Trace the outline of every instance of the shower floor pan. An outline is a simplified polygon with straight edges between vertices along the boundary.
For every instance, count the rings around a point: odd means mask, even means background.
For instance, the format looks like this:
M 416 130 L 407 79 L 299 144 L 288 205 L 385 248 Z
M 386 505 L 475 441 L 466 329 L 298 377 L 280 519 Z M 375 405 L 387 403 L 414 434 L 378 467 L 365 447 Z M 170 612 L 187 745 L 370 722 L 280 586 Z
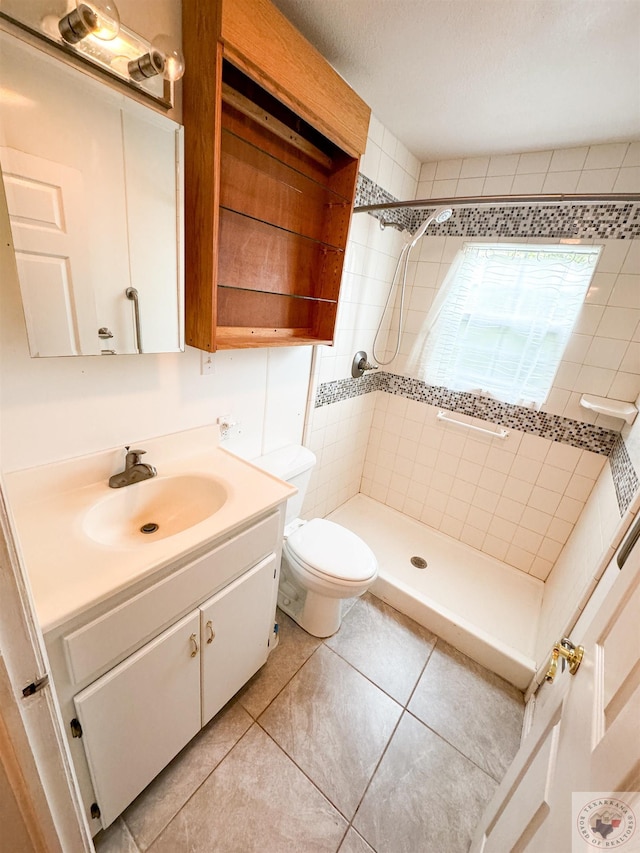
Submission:
M 524 691 L 537 670 L 533 657 L 544 586 L 543 582 L 482 553 L 360 493 L 330 514 L 328 518 L 350 529 L 367 542 L 376 555 L 379 563 L 379 575 L 371 589 L 372 593 L 429 629 L 462 652 Z M 413 556 L 421 557 L 428 565 L 420 569 L 410 563 Z

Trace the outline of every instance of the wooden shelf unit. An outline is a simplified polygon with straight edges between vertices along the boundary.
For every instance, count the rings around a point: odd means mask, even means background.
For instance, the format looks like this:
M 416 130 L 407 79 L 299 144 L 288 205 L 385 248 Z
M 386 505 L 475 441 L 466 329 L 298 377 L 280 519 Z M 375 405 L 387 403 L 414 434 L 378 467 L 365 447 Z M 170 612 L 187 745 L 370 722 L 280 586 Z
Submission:
M 224 37 L 225 10 L 246 11 L 247 0 L 225 0 L 217 6 L 223 22 L 216 43 L 204 51 L 203 17 L 211 30 L 217 19 L 203 14 L 200 0 L 184 4 L 184 41 L 190 78 L 185 77 L 184 108 L 186 163 L 186 343 L 206 350 L 319 343 L 332 344 L 345 250 L 358 172 L 359 156 L 364 149 L 370 111 L 340 78 L 341 98 L 332 111 L 339 117 L 332 132 L 328 103 L 323 117 L 304 107 L 305 90 L 311 85 L 309 52 L 319 57 L 303 39 L 305 53 L 293 57 L 305 70 L 294 92 L 285 92 L 282 85 L 256 69 L 240 48 Z M 251 0 L 249 5 L 267 13 L 267 43 L 277 46 L 291 61 L 290 50 L 301 45 L 299 33 L 288 45 L 281 35 L 291 35 L 291 25 L 265 0 Z M 351 139 L 345 140 L 344 126 L 349 110 L 355 126 Z M 335 72 L 321 59 L 324 75 L 335 88 Z M 325 82 L 323 78 L 313 81 L 313 92 Z

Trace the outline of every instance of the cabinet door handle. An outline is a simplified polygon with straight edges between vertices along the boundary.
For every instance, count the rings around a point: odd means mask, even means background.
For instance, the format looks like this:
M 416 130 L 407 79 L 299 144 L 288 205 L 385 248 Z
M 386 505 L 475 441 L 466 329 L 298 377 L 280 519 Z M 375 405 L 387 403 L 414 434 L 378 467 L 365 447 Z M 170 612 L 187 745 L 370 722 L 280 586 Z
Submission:
M 197 654 L 199 649 L 197 641 L 197 637 L 195 633 L 192 633 L 190 637 L 190 641 L 192 644 L 191 658 L 195 657 Z
M 215 637 L 215 632 L 212 625 L 212 621 L 208 620 L 206 624 L 206 628 L 208 632 L 208 636 L 206 640 L 207 644 L 211 644 Z

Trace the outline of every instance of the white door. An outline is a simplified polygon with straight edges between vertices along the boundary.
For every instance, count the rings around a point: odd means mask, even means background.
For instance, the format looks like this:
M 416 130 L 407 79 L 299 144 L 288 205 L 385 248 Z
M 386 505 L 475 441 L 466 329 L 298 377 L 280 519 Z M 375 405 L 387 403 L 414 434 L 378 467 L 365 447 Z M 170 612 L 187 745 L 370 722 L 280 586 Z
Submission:
M 93 848 L 73 770 L 59 710 L 50 684 L 31 694 L 27 685 L 34 685 L 46 675 L 48 664 L 42 635 L 37 624 L 31 595 L 21 571 L 9 522 L 0 478 L 0 682 L 0 727 L 2 731 L 0 738 L 0 764 L 12 763 L 14 791 L 21 797 L 26 815 L 31 808 L 34 818 L 28 822 L 33 835 L 44 837 L 42 848 L 49 853 L 86 853 Z M 2 849 L 5 815 L 0 796 L 0 849 Z M 4 242 L 0 247 L 0 269 L 7 249 Z
M 268 653 L 268 643 L 273 626 L 273 589 L 276 582 L 276 557 L 272 554 L 201 606 L 202 646 L 202 726 L 206 724 L 266 661 Z
M 74 702 L 82 730 L 82 738 L 102 823 L 106 829 L 114 820 L 188 742 L 200 729 L 199 612 L 194 611 L 103 676 L 75 697 Z
M 585 648 L 583 661 L 575 675 L 559 670 L 553 683 L 544 685 L 534 724 L 484 816 L 470 850 L 501 853 L 526 850 L 535 853 L 571 853 L 591 849 L 640 850 L 640 831 L 634 831 L 635 821 L 640 818 L 640 678 L 640 544 L 635 546 L 621 570 L 614 559 L 574 630 L 570 639 Z
M 4 146 L 0 151 L 1 163 L 31 356 L 99 354 L 96 311 L 90 280 L 84 180 L 79 170 Z

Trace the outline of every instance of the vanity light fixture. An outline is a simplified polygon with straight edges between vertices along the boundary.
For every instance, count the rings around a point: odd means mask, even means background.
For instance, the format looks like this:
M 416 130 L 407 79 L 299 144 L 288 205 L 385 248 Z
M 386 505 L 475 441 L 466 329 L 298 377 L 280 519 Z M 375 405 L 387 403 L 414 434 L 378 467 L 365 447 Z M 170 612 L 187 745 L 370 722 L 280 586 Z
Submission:
M 128 62 L 127 69 L 130 76 L 133 80 L 140 82 L 160 74 L 166 80 L 175 82 L 184 75 L 184 58 L 182 53 L 169 36 L 161 35 L 156 37 L 150 46 L 149 52 L 134 60 Z
M 76 7 L 59 20 L 58 27 L 61 36 L 67 44 L 75 45 L 83 39 L 90 35 L 108 42 L 117 36 L 120 28 L 120 16 L 115 3 L 111 2 L 100 3 L 78 0 Z
M 20 0 L 0 0 L 0 17 L 61 50 L 69 56 L 74 56 L 138 92 L 152 99 L 167 109 L 173 106 L 173 86 L 184 74 L 184 58 L 179 46 L 170 36 L 160 35 L 151 41 L 122 25 L 115 0 L 68 0 L 60 5 L 68 11 L 62 16 L 42 13 L 42 4 Z

